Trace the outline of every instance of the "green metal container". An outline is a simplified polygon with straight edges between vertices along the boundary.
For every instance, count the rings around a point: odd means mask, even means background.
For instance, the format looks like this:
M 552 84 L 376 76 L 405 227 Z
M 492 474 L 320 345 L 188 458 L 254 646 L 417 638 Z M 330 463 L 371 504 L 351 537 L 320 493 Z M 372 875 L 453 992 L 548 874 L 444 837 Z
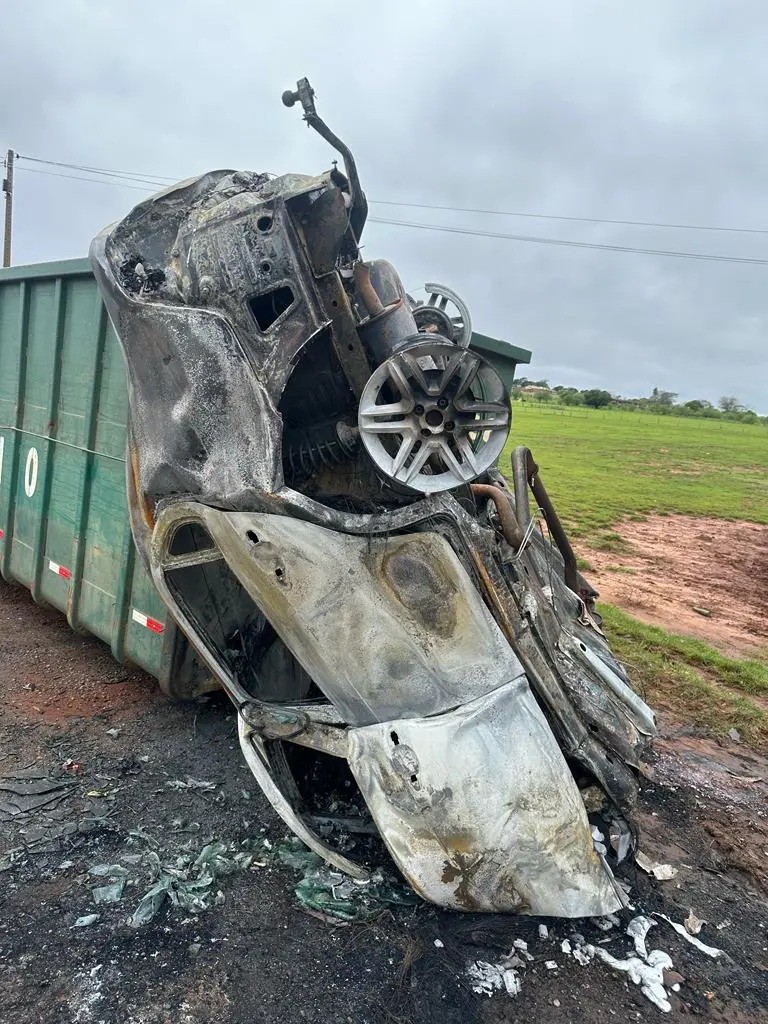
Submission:
M 128 402 L 123 356 L 98 292 L 88 260 L 81 259 L 0 270 L 0 574 L 29 588 L 35 600 L 63 611 L 72 629 L 91 633 L 108 643 L 117 661 L 136 664 L 157 678 L 165 692 L 187 698 L 212 686 L 191 652 L 185 638 L 172 622 L 133 546 L 127 509 L 125 456 Z M 482 335 L 473 335 L 472 347 L 495 364 L 510 386 L 516 363 L 530 361 L 530 353 Z
M 188 696 L 198 688 L 200 673 L 189 656 L 186 641 L 170 619 L 143 565 L 137 561 L 126 509 L 125 450 L 128 404 L 123 358 L 86 259 L 0 270 L 0 571 L 5 579 L 27 585 L 36 601 L 61 609 L 74 630 L 91 632 L 109 644 L 117 661 L 134 663 L 156 676 L 165 690 Z

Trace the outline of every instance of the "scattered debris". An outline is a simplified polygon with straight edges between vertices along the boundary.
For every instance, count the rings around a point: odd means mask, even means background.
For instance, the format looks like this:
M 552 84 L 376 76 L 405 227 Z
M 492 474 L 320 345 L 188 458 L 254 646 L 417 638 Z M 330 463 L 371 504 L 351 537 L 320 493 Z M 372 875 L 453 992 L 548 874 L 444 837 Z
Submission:
M 100 919 L 100 915 L 96 913 L 91 914 L 85 915 L 77 918 L 72 926 L 74 928 L 86 927 L 91 925 Z
M 665 864 L 653 861 L 640 851 L 638 849 L 635 853 L 635 860 L 638 866 L 644 871 L 661 881 L 669 880 L 673 878 L 677 875 L 679 869 L 669 864 Z
M 187 777 L 186 781 L 178 779 L 166 781 L 165 786 L 170 789 L 175 790 L 198 790 L 206 792 L 210 792 L 215 791 L 217 784 L 212 782 Z
M 471 961 L 467 968 L 467 975 L 471 983 L 472 990 L 478 994 L 492 996 L 495 991 L 505 990 L 510 997 L 518 996 L 522 989 L 521 979 L 517 971 L 512 967 L 507 967 L 504 963 L 496 964 L 481 960 Z
M 632 955 L 623 960 L 616 959 L 602 947 L 588 946 L 592 954 L 618 971 L 627 973 L 631 981 L 640 986 L 642 993 L 663 1012 L 670 1012 L 672 1007 L 664 984 L 664 971 L 672 968 L 673 964 L 669 955 L 661 950 L 651 950 L 645 958 Z
M 73 779 L 55 779 L 43 776 L 5 776 L 0 779 L 0 814 L 10 818 L 39 811 L 57 803 L 70 795 L 73 787 L 77 785 Z
M 710 609 L 700 606 L 692 606 L 692 610 L 698 614 L 705 617 L 711 617 L 712 613 Z
M 698 935 L 706 921 L 697 917 L 694 913 L 692 909 L 690 909 L 689 914 L 684 922 L 684 926 L 690 935 Z
M 128 876 L 128 870 L 121 865 L 115 864 L 98 864 L 88 868 L 88 873 L 97 877 L 106 877 L 111 879 L 120 878 L 124 878 Z M 139 860 L 136 861 L 137 864 L 141 859 L 139 854 Z
M 117 728 L 110 728 L 106 730 L 106 735 L 107 735 L 113 738 L 117 738 L 120 734 L 121 729 Z
M 685 979 L 679 972 L 665 968 L 663 972 L 663 978 L 665 987 L 674 991 L 678 992 L 682 983 Z
M 632 833 L 625 821 L 619 818 L 614 818 L 611 822 L 609 830 L 609 840 L 613 849 L 616 854 L 616 859 L 617 863 L 621 863 L 626 857 L 632 848 Z
M 306 908 L 348 922 L 370 920 L 380 915 L 387 905 L 414 906 L 421 903 L 421 899 L 399 879 L 385 877 L 381 871 L 377 871 L 366 881 L 354 879 L 330 868 L 319 855 L 308 849 L 297 839 L 291 838 L 275 849 L 275 859 L 284 865 L 303 872 L 303 876 L 294 891 L 300 902 Z
M 538 935 L 541 940 L 546 940 L 549 938 L 549 934 L 547 925 L 540 923 L 538 926 Z
M 728 731 L 728 735 L 730 739 L 734 742 L 739 743 L 741 742 L 741 735 L 739 731 L 735 728 L 730 728 Z
M 437 948 L 444 948 L 444 943 L 439 939 L 435 939 L 434 942 L 434 946 Z
M 125 878 L 120 878 L 115 881 L 103 886 L 92 889 L 92 895 L 96 904 L 109 903 L 118 902 L 122 897 L 125 884 Z
M 639 915 L 632 919 L 627 927 L 626 932 L 634 941 L 636 951 L 641 958 L 646 959 L 648 954 L 645 941 L 648 932 L 651 928 L 656 926 L 656 922 L 651 918 L 643 915 Z
M 693 945 L 697 947 L 700 951 L 713 958 L 724 957 L 730 960 L 730 958 L 724 950 L 705 944 L 694 935 L 689 933 L 683 925 L 675 922 L 664 913 L 654 912 L 654 916 L 666 921 L 675 931 Z
M 592 918 L 592 922 L 600 931 L 607 931 L 620 925 L 620 920 L 614 913 L 602 916 Z

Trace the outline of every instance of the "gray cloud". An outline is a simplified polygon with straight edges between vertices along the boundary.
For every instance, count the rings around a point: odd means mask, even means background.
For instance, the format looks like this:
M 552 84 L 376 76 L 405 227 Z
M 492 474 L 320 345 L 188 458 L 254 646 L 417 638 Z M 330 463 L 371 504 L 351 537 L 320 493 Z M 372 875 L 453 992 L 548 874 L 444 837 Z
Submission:
M 314 82 L 321 111 L 356 153 L 369 198 L 613 218 L 767 227 L 765 100 L 768 83 L 768 13 L 762 0 L 676 5 L 659 0 L 641 5 L 557 0 L 541 3 L 392 2 L 384 7 L 331 7 L 292 2 L 271 6 L 241 3 L 233 10 L 195 0 L 157 5 L 141 0 L 129 6 L 41 0 L 5 10 L 0 45 L 0 143 L 27 155 L 181 177 L 216 166 L 312 171 L 328 166 L 329 149 L 280 104 L 280 93 L 304 73 Z M 713 400 L 730 392 L 752 407 L 768 412 L 765 278 L 768 268 L 544 246 L 369 224 L 365 251 L 393 259 L 410 288 L 430 279 L 443 280 L 469 300 L 478 329 L 534 349 L 533 372 L 557 382 L 603 386 L 622 393 L 646 393 L 655 386 Z M 22 160 L 17 180 L 15 260 L 22 263 L 83 255 L 93 233 L 141 198 L 136 191 L 31 174 Z M 372 205 L 374 216 L 612 244 L 768 258 L 768 237 L 492 217 Z

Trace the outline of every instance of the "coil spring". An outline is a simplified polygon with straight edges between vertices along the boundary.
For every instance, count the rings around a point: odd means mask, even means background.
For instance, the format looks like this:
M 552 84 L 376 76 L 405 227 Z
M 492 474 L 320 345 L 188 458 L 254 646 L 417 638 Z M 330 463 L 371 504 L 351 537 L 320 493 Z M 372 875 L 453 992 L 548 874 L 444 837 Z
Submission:
M 325 467 L 341 464 L 354 456 L 357 445 L 357 438 L 350 436 L 339 436 L 335 423 L 300 434 L 296 431 L 285 440 L 283 456 L 284 478 L 289 481 L 305 478 Z

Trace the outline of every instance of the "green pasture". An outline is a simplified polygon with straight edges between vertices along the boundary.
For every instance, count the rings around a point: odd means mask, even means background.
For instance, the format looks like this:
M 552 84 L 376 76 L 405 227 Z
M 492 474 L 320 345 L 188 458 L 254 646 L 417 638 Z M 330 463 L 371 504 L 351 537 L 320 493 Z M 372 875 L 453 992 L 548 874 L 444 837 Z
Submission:
M 513 446 L 524 443 L 532 450 L 546 485 L 571 536 L 592 536 L 609 531 L 625 517 L 635 518 L 649 512 L 698 514 L 768 523 L 768 429 L 765 425 L 657 415 L 610 409 L 571 408 L 514 402 L 512 432 L 500 466 L 509 475 L 509 459 Z

